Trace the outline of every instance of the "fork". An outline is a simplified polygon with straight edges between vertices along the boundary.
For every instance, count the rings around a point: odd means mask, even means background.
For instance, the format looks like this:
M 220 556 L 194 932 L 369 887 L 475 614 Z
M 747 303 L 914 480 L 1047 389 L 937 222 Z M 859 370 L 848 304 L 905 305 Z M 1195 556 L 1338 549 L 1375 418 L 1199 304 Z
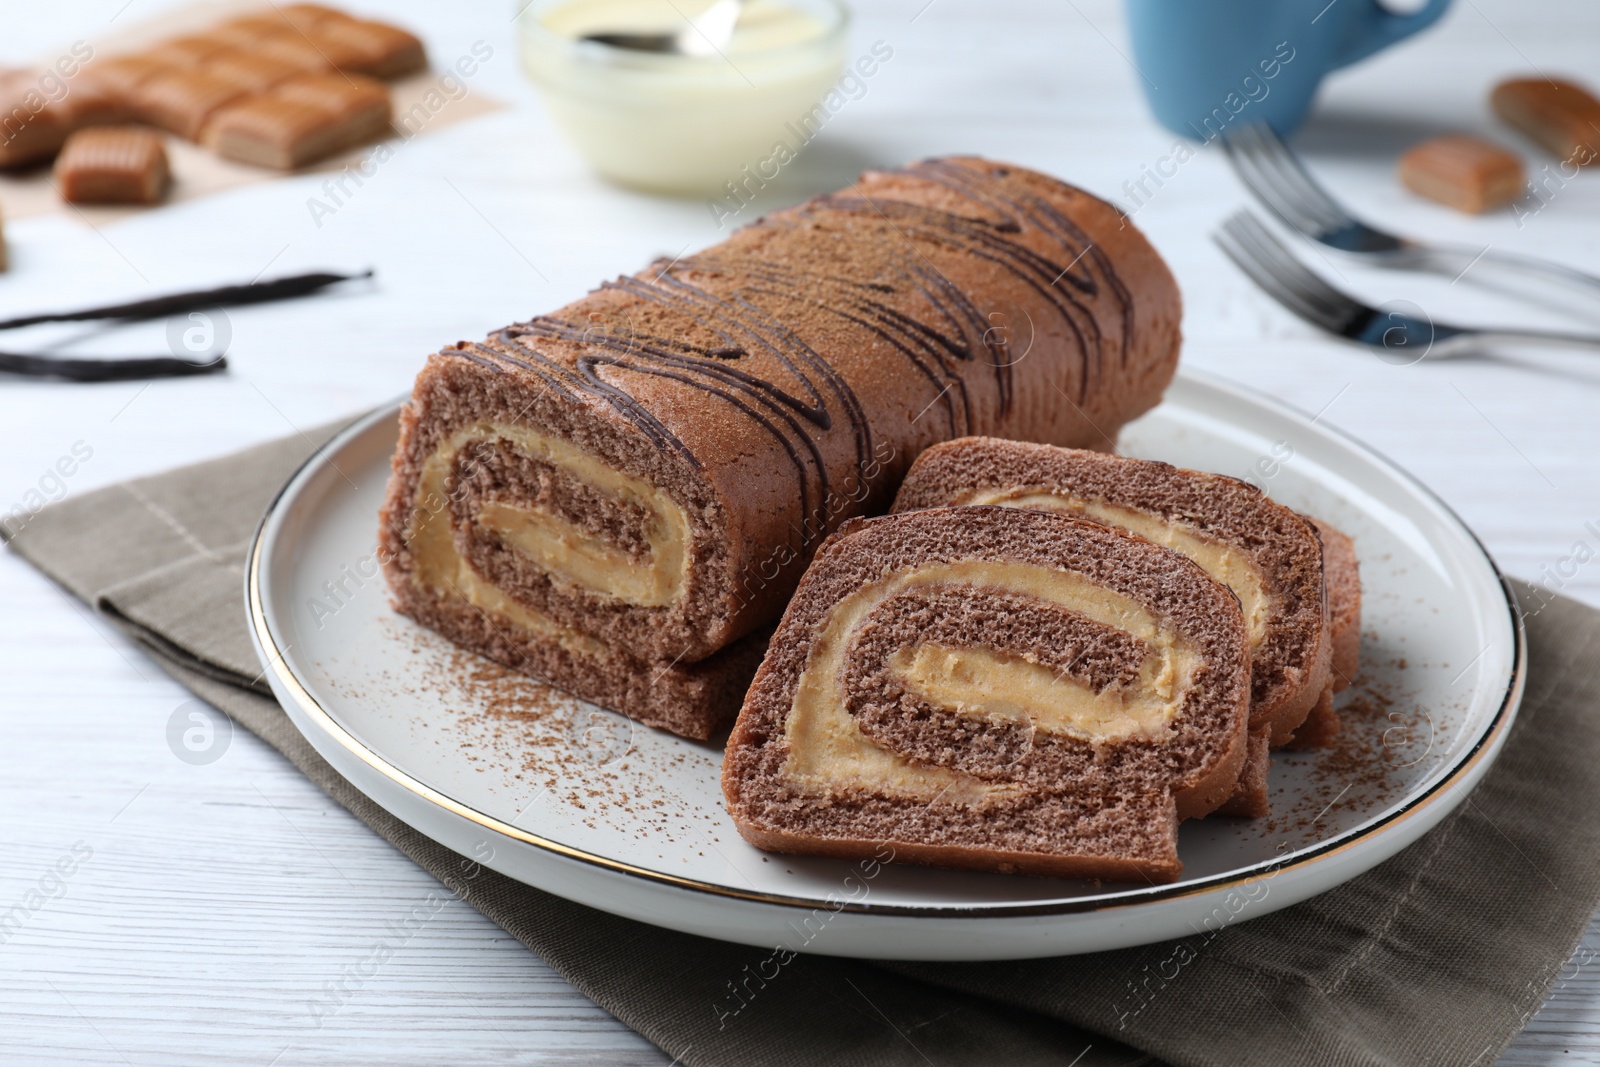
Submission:
M 1237 175 L 1259 200 L 1303 236 L 1344 253 L 1355 254 L 1382 267 L 1431 270 L 1458 278 L 1479 261 L 1576 287 L 1592 295 L 1600 295 L 1600 277 L 1550 261 L 1507 253 L 1455 245 L 1426 243 L 1380 230 L 1356 218 L 1316 181 L 1293 152 L 1266 123 L 1256 122 L 1225 131 L 1220 140 Z
M 1473 328 L 1434 322 L 1424 311 L 1421 317 L 1369 305 L 1341 291 L 1305 266 L 1248 211 L 1238 211 L 1228 218 L 1214 238 L 1226 255 L 1269 296 L 1299 317 L 1317 327 L 1356 342 L 1395 353 L 1422 347 L 1421 355 L 1403 354 L 1412 363 L 1432 353 L 1445 356 L 1502 342 L 1533 342 L 1552 345 L 1600 348 L 1600 335 L 1575 334 L 1513 328 Z

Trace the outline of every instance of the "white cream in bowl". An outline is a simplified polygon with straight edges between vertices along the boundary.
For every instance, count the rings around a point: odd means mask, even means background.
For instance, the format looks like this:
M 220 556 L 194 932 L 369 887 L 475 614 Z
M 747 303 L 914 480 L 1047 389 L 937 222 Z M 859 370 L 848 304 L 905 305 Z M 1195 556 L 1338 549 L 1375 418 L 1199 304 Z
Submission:
M 839 79 L 845 60 L 845 10 L 834 0 L 748 0 L 731 40 L 718 53 L 705 58 L 638 52 L 580 40 L 585 34 L 605 32 L 643 33 L 676 32 L 709 4 L 701 0 L 535 0 L 520 17 L 523 64 L 556 120 L 597 172 L 617 182 L 654 191 L 693 195 L 720 195 L 773 155 L 777 144 L 795 145 L 792 128 L 804 131 L 816 122 L 813 111 Z

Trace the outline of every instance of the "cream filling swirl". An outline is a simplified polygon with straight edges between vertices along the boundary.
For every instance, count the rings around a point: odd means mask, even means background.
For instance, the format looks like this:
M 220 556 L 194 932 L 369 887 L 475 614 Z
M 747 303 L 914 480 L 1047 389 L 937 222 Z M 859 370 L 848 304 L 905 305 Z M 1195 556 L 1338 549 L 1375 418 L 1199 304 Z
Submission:
M 409 534 L 416 583 L 438 595 L 459 597 L 478 607 L 575 649 L 597 649 L 595 640 L 521 604 L 478 574 L 461 554 L 454 539 L 452 510 L 448 505 L 452 472 L 462 449 L 473 443 L 502 438 L 527 455 L 614 499 L 640 506 L 649 518 L 642 532 L 649 551 L 639 560 L 563 516 L 534 505 L 495 500 L 482 502 L 472 521 L 497 534 L 505 545 L 565 586 L 644 608 L 670 605 L 682 596 L 687 578 L 691 526 L 685 509 L 667 494 L 645 480 L 614 469 L 570 443 L 521 426 L 499 423 L 475 423 L 457 430 L 438 445 L 422 464 L 416 500 L 439 503 L 436 509 L 420 507 Z
M 967 505 L 993 505 L 1067 514 L 1086 518 L 1129 531 L 1190 558 L 1212 577 L 1232 590 L 1241 603 L 1251 648 L 1257 648 L 1269 632 L 1274 604 L 1258 565 L 1244 552 L 1237 547 L 1204 535 L 1193 527 L 1164 519 L 1151 513 L 1057 493 L 1045 487 L 1020 487 L 972 491 L 958 502 Z
M 983 780 L 945 768 L 917 765 L 868 738 L 846 707 L 843 679 L 850 639 L 878 604 L 909 591 L 955 586 L 976 599 L 996 590 L 1040 599 L 1141 639 L 1150 649 L 1135 686 L 1110 686 L 1098 692 L 1078 679 L 1025 659 L 977 647 L 957 649 L 931 643 L 897 651 L 889 665 L 909 688 L 931 702 L 964 715 L 1007 721 L 1025 720 L 1036 729 L 1101 742 L 1138 738 L 1160 740 L 1168 736 L 1201 657 L 1181 634 L 1142 605 L 1071 572 L 1013 562 L 970 560 L 910 567 L 868 582 L 831 608 L 813 643 L 784 726 L 788 750 L 784 773 L 801 790 L 824 794 L 843 787 L 910 798 L 972 804 L 1014 793 L 1015 785 Z

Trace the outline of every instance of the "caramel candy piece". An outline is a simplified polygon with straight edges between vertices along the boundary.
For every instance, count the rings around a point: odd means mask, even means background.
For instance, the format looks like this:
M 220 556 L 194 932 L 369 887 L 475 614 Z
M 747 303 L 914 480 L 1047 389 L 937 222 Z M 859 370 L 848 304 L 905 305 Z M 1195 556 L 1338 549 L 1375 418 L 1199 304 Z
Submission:
M 359 75 L 310 75 L 293 79 L 264 94 L 229 107 L 217 114 L 206 130 L 204 143 L 222 157 L 287 171 L 390 132 L 391 104 L 384 85 Z
M 156 77 L 138 87 L 135 98 L 140 115 L 149 123 L 190 140 L 198 140 L 207 122 L 214 113 L 245 94 L 237 85 L 202 71 L 174 71 Z
M 161 137 L 153 131 L 135 127 L 98 127 L 75 132 L 67 141 L 55 163 L 55 178 L 62 197 L 72 203 L 153 203 L 162 198 L 168 184 L 169 168 Z
M 1583 86 L 1569 80 L 1513 79 L 1497 84 L 1491 95 L 1491 106 L 1498 116 L 1524 133 L 1561 159 L 1579 166 L 1590 165 L 1600 158 L 1600 101 Z
M 1431 139 L 1414 146 L 1401 157 L 1398 169 L 1400 181 L 1414 192 L 1463 212 L 1478 214 L 1504 206 L 1522 194 L 1525 178 L 1521 160 L 1513 153 L 1493 143 L 1466 135 L 1449 135 Z
M 235 85 L 246 93 L 258 94 L 302 73 L 301 69 L 282 60 L 237 49 L 229 49 L 208 60 L 201 68 L 207 74 Z
M 331 21 L 318 28 L 318 34 L 357 54 L 359 60 L 349 65 L 341 64 L 339 69 L 387 80 L 403 77 L 427 69 L 427 56 L 421 40 L 411 33 L 385 23 L 345 19 Z

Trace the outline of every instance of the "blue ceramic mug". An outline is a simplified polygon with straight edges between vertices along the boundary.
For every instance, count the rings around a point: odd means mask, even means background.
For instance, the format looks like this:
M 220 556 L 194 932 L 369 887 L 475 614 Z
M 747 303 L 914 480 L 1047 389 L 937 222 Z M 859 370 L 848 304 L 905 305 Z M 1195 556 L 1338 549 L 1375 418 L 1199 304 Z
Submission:
M 1170 130 L 1192 138 L 1211 140 L 1231 124 L 1265 120 L 1281 135 L 1288 135 L 1305 119 L 1322 78 L 1331 71 L 1360 60 L 1429 26 L 1443 14 L 1451 0 L 1429 0 L 1413 14 L 1397 14 L 1375 0 L 1127 0 L 1127 12 L 1138 74 L 1156 118 Z

